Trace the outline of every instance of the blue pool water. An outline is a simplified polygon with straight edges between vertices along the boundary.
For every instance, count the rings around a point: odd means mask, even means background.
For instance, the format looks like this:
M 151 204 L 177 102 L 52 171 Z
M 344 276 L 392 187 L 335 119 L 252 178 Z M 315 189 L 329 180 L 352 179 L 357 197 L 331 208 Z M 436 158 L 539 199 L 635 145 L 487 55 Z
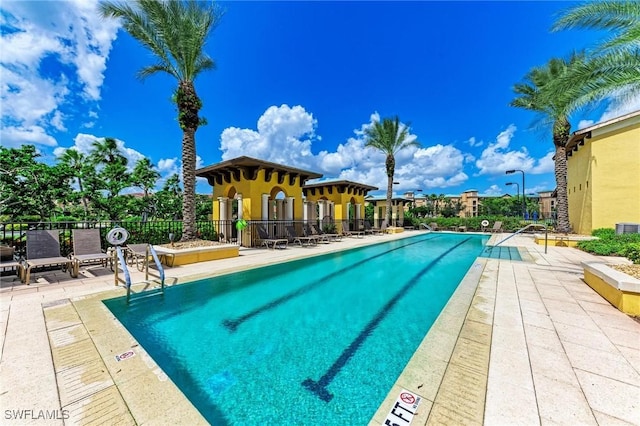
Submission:
M 432 233 L 348 251 L 241 272 L 168 288 L 164 295 L 135 300 L 128 307 L 123 298 L 105 301 L 107 306 L 208 420 L 214 425 L 349 424 L 367 424 L 459 283 L 488 240 L 487 236 Z

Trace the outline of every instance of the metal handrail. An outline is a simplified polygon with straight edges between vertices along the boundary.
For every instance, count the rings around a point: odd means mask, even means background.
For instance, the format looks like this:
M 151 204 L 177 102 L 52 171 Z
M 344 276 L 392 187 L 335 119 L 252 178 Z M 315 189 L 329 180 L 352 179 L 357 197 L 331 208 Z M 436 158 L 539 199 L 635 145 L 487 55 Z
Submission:
M 159 274 L 158 277 L 160 279 L 161 289 L 162 293 L 164 293 L 165 279 L 164 269 L 163 268 L 156 251 L 155 250 L 152 245 L 149 244 L 147 250 L 147 259 L 150 252 L 153 259 Z M 149 272 L 148 271 L 148 260 L 146 263 L 145 281 L 146 279 L 148 281 Z
M 511 235 L 495 244 L 493 247 L 495 247 L 499 245 L 513 237 L 518 234 L 519 234 L 532 227 L 540 227 L 544 228 L 546 236 L 547 228 L 545 225 L 537 224 L 528 224 L 528 225 L 522 228 L 515 232 Z

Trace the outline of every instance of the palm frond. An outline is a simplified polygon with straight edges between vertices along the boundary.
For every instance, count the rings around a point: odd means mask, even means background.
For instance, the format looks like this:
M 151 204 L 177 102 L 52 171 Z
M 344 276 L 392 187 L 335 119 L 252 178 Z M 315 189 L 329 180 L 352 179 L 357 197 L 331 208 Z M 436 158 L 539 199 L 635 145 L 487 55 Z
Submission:
M 552 27 L 552 31 L 556 31 L 574 28 L 605 29 L 609 29 L 617 30 L 637 26 L 640 22 L 640 2 L 634 1 L 598 1 L 585 3 L 569 9 L 565 11 Z

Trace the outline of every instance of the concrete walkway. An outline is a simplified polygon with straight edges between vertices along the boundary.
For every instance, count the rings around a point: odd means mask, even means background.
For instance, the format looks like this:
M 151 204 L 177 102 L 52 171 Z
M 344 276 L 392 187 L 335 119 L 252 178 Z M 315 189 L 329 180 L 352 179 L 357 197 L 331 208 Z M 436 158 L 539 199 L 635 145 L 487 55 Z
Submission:
M 422 400 L 412 424 L 635 424 L 640 425 L 640 323 L 617 311 L 583 282 L 580 262 L 596 258 L 573 248 L 548 247 L 548 254 L 528 236 L 518 236 L 508 241 L 508 245 L 520 247 L 524 262 L 478 258 L 370 423 L 382 425 L 400 391 L 404 388 L 420 396 Z M 36 273 L 30 287 L 4 276 L 0 288 L 0 348 L 0 404 L 4 425 L 35 424 L 204 424 L 204 420 L 144 351 L 108 313 L 100 299 L 124 294 L 122 287 L 114 287 L 113 275 L 103 268 L 93 267 L 83 271 L 84 277 L 74 280 L 64 273 Z M 168 269 L 166 274 L 178 282 L 415 235 L 408 232 L 401 234 L 355 238 L 309 248 L 289 248 L 285 250 L 243 250 L 238 258 Z M 124 348 L 134 350 L 137 355 L 125 363 L 116 363 L 113 356 Z M 132 281 L 142 281 L 142 275 L 136 272 Z

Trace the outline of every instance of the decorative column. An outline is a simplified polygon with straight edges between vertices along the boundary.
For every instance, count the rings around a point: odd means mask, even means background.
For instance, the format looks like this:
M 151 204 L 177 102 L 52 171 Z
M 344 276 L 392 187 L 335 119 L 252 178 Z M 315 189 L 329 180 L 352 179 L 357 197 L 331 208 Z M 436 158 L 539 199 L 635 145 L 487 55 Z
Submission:
M 294 208 L 295 198 L 293 197 L 287 197 L 286 200 L 286 216 L 285 216 L 287 220 L 294 220 Z
M 231 237 L 229 231 L 231 230 L 230 226 L 228 204 L 228 197 L 218 197 L 219 206 L 220 210 L 220 219 L 218 229 L 224 236 L 223 240 L 226 240 Z
M 262 220 L 264 221 L 268 221 L 269 219 L 269 194 L 262 194 L 262 202 L 261 206 L 262 214 Z
M 243 201 L 242 194 L 236 194 L 236 195 L 238 210 L 237 219 L 240 220 L 243 218 Z M 237 232 L 238 245 L 242 247 L 242 237 L 243 231 L 239 230 Z
M 284 208 L 284 199 L 276 199 L 276 219 L 280 221 L 285 219 Z

